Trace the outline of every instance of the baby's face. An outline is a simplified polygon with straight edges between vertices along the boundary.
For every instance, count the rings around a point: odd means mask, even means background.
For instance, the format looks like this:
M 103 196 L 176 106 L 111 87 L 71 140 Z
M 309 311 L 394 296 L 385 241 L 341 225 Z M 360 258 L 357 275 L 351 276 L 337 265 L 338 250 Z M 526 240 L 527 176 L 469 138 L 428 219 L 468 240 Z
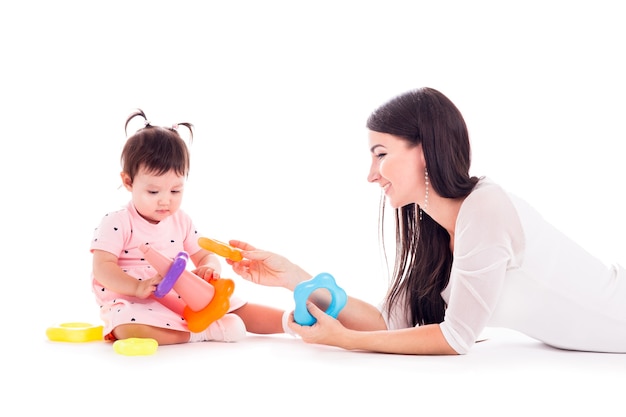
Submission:
M 128 178 L 125 179 L 123 172 L 122 175 L 124 185 L 132 194 L 132 200 L 135 207 L 139 214 L 148 221 L 155 224 L 158 223 L 176 212 L 181 206 L 185 182 L 185 177 L 180 175 L 173 171 L 158 176 L 147 172 L 142 167 L 136 175 L 131 185 Z

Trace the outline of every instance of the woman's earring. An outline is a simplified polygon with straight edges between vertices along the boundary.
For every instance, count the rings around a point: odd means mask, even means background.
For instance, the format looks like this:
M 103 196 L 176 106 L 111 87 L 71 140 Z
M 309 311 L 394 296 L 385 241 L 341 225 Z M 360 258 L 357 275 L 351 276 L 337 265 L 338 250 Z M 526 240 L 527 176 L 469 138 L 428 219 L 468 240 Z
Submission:
M 427 209 L 428 207 L 429 186 L 429 177 L 427 169 L 425 169 L 425 196 L 423 209 Z M 420 222 L 423 218 L 423 211 L 421 206 L 420 209 Z

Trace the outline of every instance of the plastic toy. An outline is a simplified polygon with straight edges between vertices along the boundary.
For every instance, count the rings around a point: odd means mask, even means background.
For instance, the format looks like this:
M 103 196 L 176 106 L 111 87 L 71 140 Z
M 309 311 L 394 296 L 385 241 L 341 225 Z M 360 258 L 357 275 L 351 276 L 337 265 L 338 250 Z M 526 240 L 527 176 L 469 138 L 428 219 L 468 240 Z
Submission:
M 116 353 L 128 356 L 132 356 L 151 355 L 155 353 L 158 347 L 158 343 L 155 339 L 149 338 L 129 338 L 117 340 L 113 343 L 113 348 Z
M 95 326 L 89 323 L 77 322 L 70 322 L 68 323 L 63 323 L 56 327 L 51 327 L 46 330 L 46 334 L 50 341 L 73 342 L 86 342 L 103 340 L 103 326 L 101 325 Z
M 195 311 L 199 311 L 206 307 L 214 296 L 214 290 L 213 286 L 190 271 L 184 269 L 174 284 L 173 288 L 189 307 Z M 148 245 L 144 245 L 139 248 L 145 255 L 148 262 L 156 269 L 158 273 L 165 277 L 169 273 L 173 260 L 153 249 Z
M 225 243 L 216 240 L 203 237 L 198 238 L 198 244 L 205 249 L 225 258 L 229 259 L 236 262 L 240 261 L 244 258 L 239 250 Z
M 228 311 L 230 307 L 230 297 L 234 291 L 234 282 L 229 279 L 220 278 L 220 279 L 210 281 L 216 290 L 213 298 L 210 302 L 207 307 L 200 311 L 194 311 L 190 308 L 186 307 L 183 312 L 183 317 L 186 319 L 189 330 L 196 333 L 202 331 L 207 328 L 210 324 L 224 316 Z
M 185 255 L 178 254 L 174 261 L 149 246 L 145 245 L 140 248 L 145 255 L 146 260 L 162 275 L 173 277 L 178 274 L 178 278 L 173 284 L 172 288 L 175 292 L 169 292 L 161 297 L 154 297 L 168 308 L 184 317 L 191 332 L 200 332 L 206 329 L 211 324 L 225 315 L 230 307 L 230 297 L 234 291 L 234 283 L 231 279 L 222 278 L 208 282 L 186 269 L 179 273 L 182 262 L 176 259 L 185 259 Z
M 294 298 L 295 302 L 294 319 L 298 324 L 303 325 L 311 326 L 317 321 L 309 312 L 306 307 L 306 302 L 313 291 L 321 288 L 325 288 L 330 292 L 332 299 L 326 313 L 336 318 L 347 302 L 347 297 L 346 292 L 337 285 L 333 276 L 328 273 L 321 273 L 311 279 L 298 284 L 294 290 Z
M 155 297 L 161 298 L 167 294 L 173 288 L 175 284 L 187 267 L 187 263 L 189 259 L 189 256 L 186 252 L 182 251 L 175 257 L 168 271 L 162 280 L 157 287 L 154 293 Z

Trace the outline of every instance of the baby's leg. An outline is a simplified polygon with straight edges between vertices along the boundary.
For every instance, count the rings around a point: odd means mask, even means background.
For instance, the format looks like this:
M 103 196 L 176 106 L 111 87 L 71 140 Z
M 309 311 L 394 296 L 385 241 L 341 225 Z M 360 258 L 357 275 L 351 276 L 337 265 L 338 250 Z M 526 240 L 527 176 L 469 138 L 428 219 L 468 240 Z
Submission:
M 113 331 L 113 335 L 118 339 L 137 338 L 151 338 L 156 340 L 159 345 L 181 344 L 182 343 L 204 341 L 212 341 L 235 342 L 243 339 L 246 335 L 246 328 L 244 323 L 240 317 L 234 314 L 226 314 L 225 316 L 211 324 L 207 329 L 202 332 L 196 333 L 174 330 L 151 326 L 143 324 L 125 324 L 117 326 Z
M 189 341 L 189 332 L 168 329 L 141 324 L 125 324 L 117 326 L 113 331 L 113 335 L 118 339 L 137 338 L 151 338 L 156 340 L 159 345 L 164 345 L 186 343 Z
M 212 323 L 205 331 L 197 333 L 191 333 L 188 339 L 189 342 L 212 341 L 235 342 L 243 339 L 246 335 L 246 328 L 242 319 L 235 314 L 226 314 L 226 315 Z

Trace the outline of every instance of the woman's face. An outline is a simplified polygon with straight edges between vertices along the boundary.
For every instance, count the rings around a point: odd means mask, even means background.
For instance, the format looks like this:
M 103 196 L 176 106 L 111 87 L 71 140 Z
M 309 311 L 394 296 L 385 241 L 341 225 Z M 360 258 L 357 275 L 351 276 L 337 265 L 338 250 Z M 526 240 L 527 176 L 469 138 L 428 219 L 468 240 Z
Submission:
M 399 208 L 412 203 L 423 205 L 425 196 L 425 162 L 421 145 L 413 146 L 407 141 L 399 137 L 384 133 L 369 131 L 369 145 L 372 158 L 368 181 L 374 183 L 378 183 L 382 188 L 392 208 Z

